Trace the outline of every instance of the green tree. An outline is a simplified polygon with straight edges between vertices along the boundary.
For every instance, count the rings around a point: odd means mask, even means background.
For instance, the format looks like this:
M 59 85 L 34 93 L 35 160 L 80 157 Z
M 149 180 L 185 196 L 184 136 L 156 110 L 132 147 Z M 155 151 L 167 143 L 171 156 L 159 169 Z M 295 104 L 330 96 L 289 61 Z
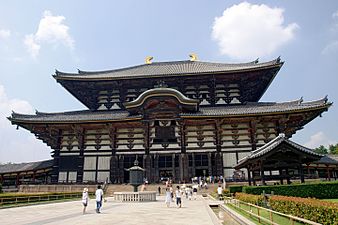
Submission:
M 329 153 L 332 154 L 338 154 L 338 143 L 335 145 L 329 145 Z
M 320 147 L 314 149 L 314 152 L 321 154 L 328 154 L 328 149 L 326 148 L 322 145 L 318 146 Z

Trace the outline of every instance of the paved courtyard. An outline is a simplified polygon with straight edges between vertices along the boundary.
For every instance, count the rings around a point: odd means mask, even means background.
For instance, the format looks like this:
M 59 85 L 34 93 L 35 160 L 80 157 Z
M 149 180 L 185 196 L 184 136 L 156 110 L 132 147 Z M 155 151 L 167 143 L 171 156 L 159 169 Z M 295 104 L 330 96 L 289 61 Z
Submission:
M 32 225 L 53 224 L 57 225 L 76 224 L 116 224 L 133 225 L 154 224 L 158 225 L 162 224 L 181 225 L 210 225 L 215 224 L 215 217 L 210 212 L 207 205 L 200 195 L 197 200 L 190 200 L 183 199 L 183 207 L 178 209 L 174 203 L 168 209 L 164 202 L 164 196 L 157 196 L 157 202 L 135 203 L 119 203 L 113 202 L 111 198 L 107 199 L 103 206 L 101 215 L 95 212 L 95 200 L 90 200 L 86 215 L 82 215 L 82 205 L 80 200 L 68 202 L 37 205 L 4 209 L 0 209 L 0 225 L 7 225 L 13 224 L 18 225 Z

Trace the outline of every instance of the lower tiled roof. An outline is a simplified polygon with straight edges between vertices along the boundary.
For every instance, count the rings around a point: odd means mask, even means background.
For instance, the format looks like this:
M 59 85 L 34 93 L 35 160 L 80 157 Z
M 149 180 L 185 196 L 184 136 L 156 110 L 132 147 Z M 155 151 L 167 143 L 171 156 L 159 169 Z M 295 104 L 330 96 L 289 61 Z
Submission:
M 186 117 L 196 117 L 231 116 L 259 115 L 279 113 L 289 113 L 315 110 L 320 109 L 325 110 L 333 103 L 328 103 L 326 98 L 320 100 L 309 102 L 302 102 L 302 100 L 298 100 L 289 102 L 277 103 L 264 103 L 259 102 L 234 105 L 230 105 L 213 107 L 200 107 L 199 111 L 188 113 L 183 113 L 179 116 Z M 7 118 L 14 123 L 18 123 L 23 122 L 30 123 L 58 123 L 56 122 L 65 123 L 92 122 L 98 122 L 126 120 L 141 119 L 142 115 L 130 116 L 128 111 L 122 110 L 100 111 L 95 111 L 84 110 L 78 111 L 56 113 L 44 113 L 38 112 L 34 115 L 27 115 L 15 113 L 13 112 L 11 117 Z
M 16 172 L 30 171 L 34 171 L 42 169 L 46 169 L 52 167 L 53 165 L 53 160 L 46 160 L 44 161 L 33 162 L 23 163 L 10 163 L 2 165 L 0 165 L 0 174 Z

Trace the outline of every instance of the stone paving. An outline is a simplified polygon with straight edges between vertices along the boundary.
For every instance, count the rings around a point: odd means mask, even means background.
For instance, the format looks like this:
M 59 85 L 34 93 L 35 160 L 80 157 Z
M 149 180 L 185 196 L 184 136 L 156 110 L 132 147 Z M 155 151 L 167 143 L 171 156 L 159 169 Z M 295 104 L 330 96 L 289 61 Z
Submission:
M 168 209 L 164 202 L 164 196 L 157 196 L 157 202 L 133 203 L 121 203 L 113 202 L 113 198 L 107 198 L 107 202 L 103 203 L 102 213 L 98 215 L 95 211 L 95 200 L 90 200 L 88 205 L 86 214 L 82 215 L 82 205 L 81 201 L 75 201 L 59 203 L 44 204 L 32 206 L 19 207 L 4 209 L 0 209 L 0 225 L 38 225 L 47 224 L 51 225 L 82 224 L 113 224 L 136 225 L 153 224 L 159 225 L 163 224 L 178 225 L 212 225 L 218 222 L 208 208 L 207 204 L 200 195 L 197 200 L 192 200 L 182 199 L 183 203 L 182 208 L 177 208 L 174 201 Z

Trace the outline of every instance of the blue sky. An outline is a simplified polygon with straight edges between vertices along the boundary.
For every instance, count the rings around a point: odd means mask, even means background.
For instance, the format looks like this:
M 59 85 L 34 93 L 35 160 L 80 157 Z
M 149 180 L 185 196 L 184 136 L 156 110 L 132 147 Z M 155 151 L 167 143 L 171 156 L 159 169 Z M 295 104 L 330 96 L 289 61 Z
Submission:
M 267 61 L 280 56 L 285 63 L 281 70 L 261 100 L 282 102 L 297 99 L 303 96 L 304 101 L 316 100 L 328 95 L 330 101 L 335 103 L 338 99 L 338 5 L 336 1 L 237 1 L 222 0 L 207 1 L 197 0 L 177 1 L 87 1 L 13 1 L 2 1 L 0 11 L 0 162 L 19 162 L 41 160 L 50 158 L 50 149 L 24 129 L 16 130 L 5 117 L 10 115 L 11 110 L 24 113 L 33 113 L 35 109 L 45 112 L 55 112 L 84 109 L 83 106 L 51 77 L 56 69 L 68 72 L 76 72 L 77 68 L 83 70 L 99 70 L 112 69 L 144 63 L 144 58 L 149 55 L 153 56 L 155 61 L 186 60 L 190 52 L 196 52 L 202 61 L 230 62 L 240 62 L 251 61 L 259 57 L 261 61 Z M 327 112 L 307 125 L 293 136 L 293 140 L 310 147 L 314 147 L 338 142 L 337 108 L 334 104 Z

